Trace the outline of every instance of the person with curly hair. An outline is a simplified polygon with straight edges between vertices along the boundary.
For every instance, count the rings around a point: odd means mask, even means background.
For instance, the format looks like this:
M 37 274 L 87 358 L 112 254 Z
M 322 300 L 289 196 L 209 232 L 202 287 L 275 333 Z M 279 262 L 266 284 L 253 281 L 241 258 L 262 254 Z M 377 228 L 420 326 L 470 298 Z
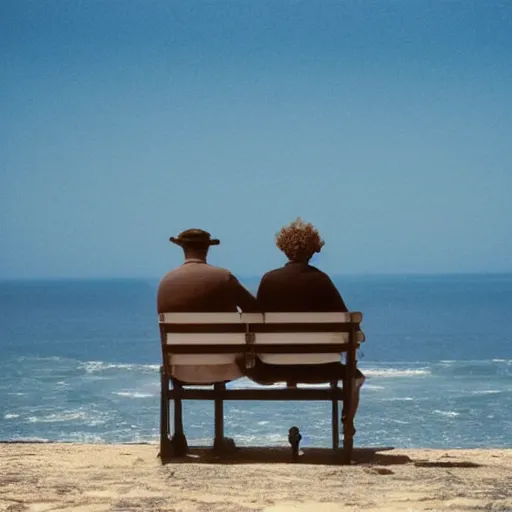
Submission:
M 265 311 L 280 312 L 328 312 L 347 311 L 344 301 L 328 275 L 311 265 L 310 261 L 314 254 L 319 253 L 325 244 L 318 231 L 311 223 L 306 223 L 300 217 L 284 227 L 275 235 L 276 246 L 284 253 L 288 260 L 284 266 L 266 273 L 260 283 L 257 296 L 259 304 Z
M 314 266 L 310 265 L 310 261 L 314 254 L 319 253 L 325 244 L 316 228 L 310 223 L 306 223 L 300 217 L 284 227 L 276 234 L 276 245 L 286 256 L 288 261 L 283 267 L 267 272 L 262 278 L 256 295 L 260 308 L 266 312 L 347 312 L 348 310 L 339 292 L 329 276 Z M 288 386 L 294 386 L 298 383 L 307 383 L 312 384 L 327 383 L 335 379 L 343 379 L 346 369 L 345 365 L 338 361 L 316 364 L 270 364 L 257 357 L 254 368 L 247 370 L 247 376 L 257 383 L 265 385 L 280 382 L 287 382 Z M 359 391 L 364 381 L 364 375 L 357 369 L 354 402 L 354 415 L 359 401 Z

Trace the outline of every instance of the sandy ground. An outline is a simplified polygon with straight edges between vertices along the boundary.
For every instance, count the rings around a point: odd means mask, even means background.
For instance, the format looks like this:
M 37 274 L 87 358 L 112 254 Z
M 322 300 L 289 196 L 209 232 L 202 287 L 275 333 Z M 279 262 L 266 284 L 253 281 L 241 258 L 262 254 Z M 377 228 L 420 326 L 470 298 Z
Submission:
M 479 510 L 512 511 L 512 450 L 416 450 L 364 449 L 355 451 L 355 463 L 350 466 L 340 466 L 331 459 L 326 450 L 306 450 L 298 463 L 290 463 L 288 450 L 242 450 L 229 461 L 215 460 L 205 452 L 197 451 L 185 460 L 161 464 L 155 445 L 115 445 L 23 444 L 0 444 L 0 510 L 14 512 L 75 511 L 79 512 L 168 511 L 234 512 L 241 511 L 289 512 L 294 511 L 328 512 L 345 510 L 414 511 L 475 511 Z

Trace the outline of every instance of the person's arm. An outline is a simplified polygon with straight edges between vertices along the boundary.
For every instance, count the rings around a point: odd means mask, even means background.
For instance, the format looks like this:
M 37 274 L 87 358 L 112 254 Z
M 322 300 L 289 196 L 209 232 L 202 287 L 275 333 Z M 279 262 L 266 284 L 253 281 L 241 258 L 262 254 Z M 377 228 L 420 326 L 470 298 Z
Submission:
M 233 292 L 235 298 L 236 304 L 243 312 L 260 312 L 260 308 L 257 299 L 240 283 L 236 277 L 231 274 L 229 280 L 229 286 Z
M 341 295 L 336 287 L 330 278 L 325 274 L 325 278 L 327 282 L 325 289 L 323 300 L 325 300 L 325 305 L 327 310 L 333 312 L 347 312 L 349 311 L 345 304 Z
M 267 291 L 266 282 L 266 276 L 264 275 L 260 281 L 257 292 L 256 297 L 257 300 L 259 305 L 262 309 L 266 310 L 266 306 L 265 302 L 268 295 Z

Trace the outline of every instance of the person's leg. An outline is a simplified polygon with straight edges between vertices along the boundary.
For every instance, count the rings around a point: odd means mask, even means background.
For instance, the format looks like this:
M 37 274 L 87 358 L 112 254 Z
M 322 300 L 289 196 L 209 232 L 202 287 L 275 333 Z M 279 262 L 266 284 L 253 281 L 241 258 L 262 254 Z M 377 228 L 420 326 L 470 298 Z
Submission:
M 326 383 L 336 380 L 343 380 L 345 376 L 346 366 L 341 363 L 309 364 L 297 365 L 276 365 L 263 363 L 257 358 L 255 366 L 247 371 L 246 376 L 258 384 L 265 385 L 273 384 L 279 382 L 286 382 L 289 387 L 295 387 L 297 383 L 312 384 L 319 384 Z M 351 402 L 351 407 L 354 417 L 358 409 L 360 390 L 365 380 L 364 376 L 358 368 Z
M 358 368 L 356 371 L 355 381 L 351 398 L 350 403 L 351 405 L 350 410 L 347 410 L 346 403 L 343 403 L 342 417 L 342 421 L 345 430 L 347 426 L 346 422 L 349 411 L 351 414 L 352 420 L 349 425 L 350 436 L 354 435 L 356 431 L 353 425 L 357 411 L 359 403 L 360 397 L 360 390 L 365 380 L 364 376 Z M 340 379 L 343 379 L 345 375 L 346 369 L 345 365 L 340 365 Z
M 289 387 L 295 387 L 297 383 L 314 384 L 329 383 L 333 378 L 337 378 L 340 371 L 340 363 L 310 364 L 304 364 L 282 365 L 264 363 L 257 357 L 254 367 L 246 370 L 244 375 L 260 385 L 268 385 L 280 382 L 286 382 Z
M 245 370 L 245 376 L 247 377 L 256 383 L 262 385 L 270 385 L 279 382 L 286 382 L 293 378 L 293 373 L 290 369 L 290 365 L 277 365 L 264 363 L 258 358 L 256 358 L 254 366 Z
M 352 404 L 353 418 L 356 415 L 359 403 L 360 395 L 360 389 L 364 383 L 365 379 L 364 375 L 358 370 L 357 370 L 355 383 L 353 393 L 352 400 Z

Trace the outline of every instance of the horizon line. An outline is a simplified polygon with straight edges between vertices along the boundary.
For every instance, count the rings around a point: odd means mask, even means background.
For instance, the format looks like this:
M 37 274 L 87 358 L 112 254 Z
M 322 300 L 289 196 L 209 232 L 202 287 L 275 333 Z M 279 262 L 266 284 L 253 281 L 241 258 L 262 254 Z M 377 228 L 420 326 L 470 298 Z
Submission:
M 483 276 L 493 277 L 494 276 L 508 276 L 512 275 L 512 271 L 491 271 L 469 272 L 368 272 L 346 273 L 327 273 L 331 278 L 364 277 L 440 277 Z M 0 282 L 25 281 L 84 281 L 88 280 L 92 281 L 105 280 L 160 280 L 163 276 L 135 276 L 30 276 L 24 277 L 20 276 L 10 277 L 0 277 Z M 236 274 L 239 279 L 261 279 L 262 275 L 248 274 Z

